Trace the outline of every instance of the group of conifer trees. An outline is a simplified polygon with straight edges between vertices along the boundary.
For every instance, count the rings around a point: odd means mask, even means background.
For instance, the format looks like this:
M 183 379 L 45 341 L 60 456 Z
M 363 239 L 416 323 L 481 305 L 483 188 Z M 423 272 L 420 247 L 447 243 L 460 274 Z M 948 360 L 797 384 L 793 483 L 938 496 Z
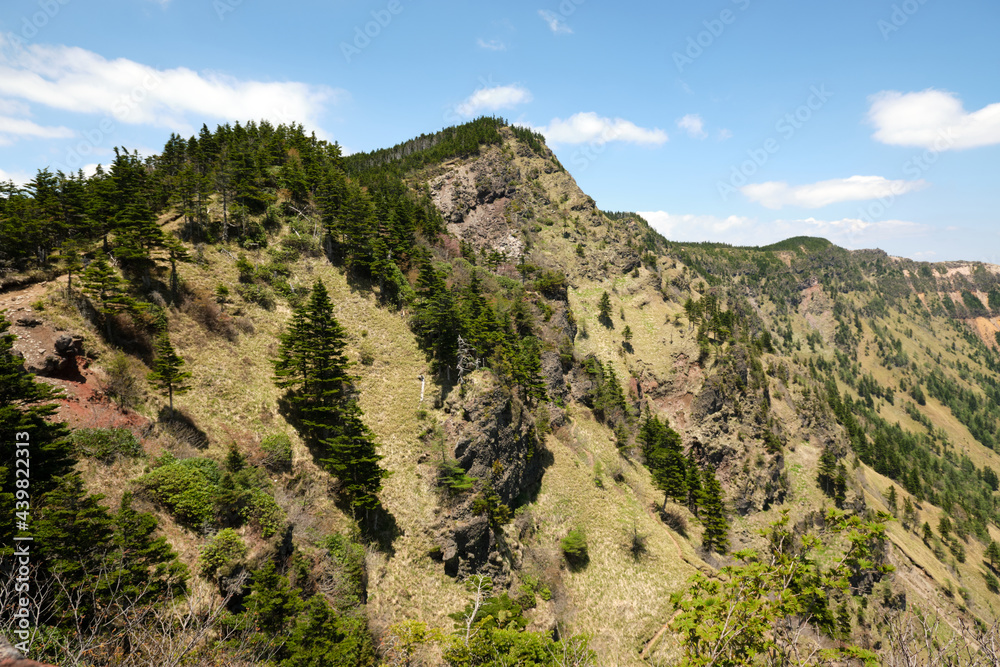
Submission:
M 729 549 L 728 522 L 722 487 L 717 478 L 713 466 L 702 469 L 692 455 L 684 456 L 680 435 L 658 417 L 647 413 L 640 428 L 637 438 L 642 448 L 642 453 L 657 488 L 664 492 L 664 510 L 669 499 L 687 506 L 704 525 L 703 548 L 725 554 Z
M 418 278 L 412 328 L 431 357 L 435 369 L 457 379 L 458 369 L 475 368 L 481 364 L 489 367 L 502 379 L 506 379 L 521 389 L 524 398 L 531 402 L 544 401 L 547 395 L 541 364 L 541 343 L 535 335 L 535 322 L 523 293 L 514 295 L 514 303 L 507 311 L 499 312 L 486 293 L 478 273 L 474 271 L 467 286 L 457 285 L 449 288 L 443 275 L 427 260 L 421 266 Z
M 14 335 L 7 333 L 10 324 L 0 316 L 0 432 L 7 434 L 0 443 L 0 499 L 7 510 L 0 518 L 0 552 L 4 564 L 0 571 L 0 583 L 14 599 L 13 537 L 26 532 L 30 537 L 31 584 L 19 594 L 31 599 L 35 621 L 44 631 L 40 644 L 49 655 L 58 655 L 62 631 L 82 633 L 96 637 L 118 619 L 140 617 L 186 591 L 187 571 L 163 537 L 156 537 L 157 522 L 153 515 L 135 510 L 130 492 L 124 494 L 117 512 L 100 503 L 104 496 L 87 493 L 80 473 L 74 471 L 75 455 L 64 424 L 53 419 L 55 391 L 24 372 L 21 359 L 12 354 Z M 26 460 L 30 467 L 30 487 L 18 482 L 25 479 L 14 474 L 16 460 Z M 28 446 L 16 448 L 14 433 L 28 434 L 18 439 Z
M 387 473 L 378 463 L 383 457 L 377 453 L 374 435 L 362 420 L 362 412 L 357 402 L 354 378 L 348 373 L 349 363 L 345 355 L 346 333 L 333 314 L 333 306 L 323 282 L 317 280 L 307 301 L 296 309 L 281 339 L 278 358 L 274 361 L 276 385 L 287 390 L 285 397 L 306 441 L 319 449 L 319 458 L 328 471 L 342 482 L 345 495 L 353 508 L 369 510 L 379 507 L 378 492 Z

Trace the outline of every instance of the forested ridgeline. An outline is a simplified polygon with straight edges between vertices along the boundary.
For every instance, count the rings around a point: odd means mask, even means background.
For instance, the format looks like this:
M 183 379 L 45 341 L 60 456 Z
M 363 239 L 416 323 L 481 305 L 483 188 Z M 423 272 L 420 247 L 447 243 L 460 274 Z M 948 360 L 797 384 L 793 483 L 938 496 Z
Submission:
M 664 635 L 681 665 L 740 664 L 757 655 L 761 664 L 869 664 L 905 655 L 988 661 L 989 613 L 968 589 L 980 582 L 995 596 L 1000 550 L 991 534 L 1000 519 L 997 477 L 990 457 L 998 446 L 1000 356 L 961 320 L 1000 314 L 1000 277 L 978 264 L 960 267 L 897 260 L 877 251 L 846 251 L 820 239 L 798 238 L 761 249 L 668 242 L 635 213 L 612 213 L 547 193 L 541 175 L 564 175 L 540 135 L 497 118 L 482 118 L 386 149 L 349 156 L 296 125 L 228 124 L 187 139 L 172 134 L 160 155 L 144 157 L 123 149 L 93 175 L 40 172 L 23 188 L 5 183 L 0 201 L 0 278 L 10 287 L 59 277 L 60 303 L 106 345 L 105 370 L 138 364 L 166 403 L 150 428 L 198 428 L 173 399 L 190 391 L 200 371 L 174 347 L 181 312 L 214 337 L 233 343 L 255 333 L 249 312 L 280 317 L 278 338 L 262 348 L 281 423 L 298 433 L 347 529 L 302 538 L 288 490 L 306 485 L 287 433 L 263 433 L 259 443 L 149 456 L 133 431 L 108 428 L 69 429 L 54 419 L 56 393 L 24 372 L 6 320 L 0 318 L 0 430 L 32 434 L 32 532 L 37 543 L 32 604 L 39 610 L 38 655 L 59 664 L 412 665 L 429 656 L 448 665 L 594 665 L 600 640 L 536 621 L 545 612 L 572 620 L 569 590 L 608 568 L 607 539 L 581 516 L 565 522 L 540 575 L 519 560 L 542 526 L 531 523 L 536 488 L 501 493 L 511 465 L 556 465 L 541 451 L 557 436 L 575 448 L 571 467 L 593 466 L 592 486 L 651 515 L 682 562 L 697 561 L 695 581 L 677 581 L 659 632 L 644 634 L 633 663 Z M 362 328 L 344 326 L 330 288 L 316 273 L 332 264 L 351 290 L 400 321 L 431 374 L 429 399 L 416 407 L 436 509 L 453 522 L 477 526 L 489 557 L 462 574 L 468 605 L 451 607 L 446 629 L 416 619 L 376 625 L 369 607 L 369 565 L 391 559 L 400 533 L 385 502 L 386 485 L 412 469 L 389 470 L 387 449 L 361 407 L 361 383 L 346 350 L 356 344 L 363 367 L 376 363 Z M 483 154 L 543 158 L 514 187 L 505 222 L 525 248 L 517 257 L 450 235 L 425 177 L 445 162 L 472 160 Z M 897 518 L 908 555 L 922 549 L 959 587 L 940 589 L 963 614 L 936 647 L 919 646 L 919 631 L 940 632 L 934 611 L 916 614 L 898 601 L 886 529 Z M 466 440 L 500 442 L 520 423 L 526 460 L 459 463 L 454 421 L 489 425 Z M 634 520 L 613 557 L 636 569 L 660 562 Z M 89 492 L 81 470 L 133 469 L 121 501 Z M 606 261 L 584 289 L 574 283 L 590 254 L 621 245 L 622 276 Z M 613 469 L 605 476 L 585 437 L 571 438 L 590 421 L 609 439 Z M 662 409 L 687 375 L 694 408 L 671 424 Z M 418 557 L 436 563 L 477 562 L 446 541 Z M 6 441 L 0 474 L 5 503 L 13 505 L 17 488 Z M 108 385 L 106 396 L 128 412 L 136 387 Z M 774 506 L 799 513 L 765 524 L 748 522 Z M 190 278 L 219 268 L 235 269 L 209 287 Z M 9 513 L 0 522 L 4 546 L 17 531 Z M 653 376 L 660 356 L 672 358 L 669 374 Z M 880 496 L 865 472 L 889 479 Z M 667 309 L 651 324 L 643 318 L 656 307 Z M 496 386 L 489 403 L 476 391 Z M 8 605 L 0 627 L 13 628 Z

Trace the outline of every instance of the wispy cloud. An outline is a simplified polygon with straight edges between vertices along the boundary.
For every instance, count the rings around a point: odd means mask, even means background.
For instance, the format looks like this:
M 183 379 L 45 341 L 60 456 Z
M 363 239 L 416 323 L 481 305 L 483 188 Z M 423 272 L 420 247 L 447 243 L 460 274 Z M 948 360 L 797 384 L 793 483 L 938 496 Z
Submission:
M 506 50 L 507 46 L 503 41 L 495 39 L 487 40 L 480 38 L 477 41 L 478 46 L 483 49 L 493 51 L 502 51 Z
M 657 128 L 650 129 L 641 127 L 626 119 L 601 117 L 594 112 L 580 112 L 566 119 L 555 118 L 546 126 L 536 129 L 544 134 L 547 140 L 554 143 L 571 144 L 589 143 L 599 145 L 616 141 L 644 145 L 661 145 L 668 140 L 668 134 Z
M 779 209 L 789 205 L 804 208 L 819 208 L 837 203 L 852 201 L 866 201 L 890 196 L 894 197 L 927 187 L 927 182 L 922 180 L 889 180 L 880 176 L 855 176 L 847 178 L 834 179 L 791 187 L 787 182 L 774 181 L 747 185 L 739 189 L 747 198 L 771 209 Z
M 67 138 L 74 136 L 74 131 L 69 128 L 63 127 L 41 126 L 29 120 L 0 115 L 0 145 L 8 145 L 16 139 L 23 138 L 40 138 L 44 139 Z
M 231 120 L 265 119 L 275 122 L 299 122 L 320 134 L 319 119 L 327 105 L 348 97 L 345 91 L 326 86 L 295 82 L 268 82 L 238 79 L 218 72 L 196 72 L 187 68 L 158 69 L 124 58 L 110 60 L 85 49 L 60 45 L 35 45 L 19 48 L 9 44 L 0 35 L 0 95 L 70 112 L 112 115 L 120 122 L 164 127 L 179 131 L 190 131 L 189 114 L 197 124 L 208 118 Z
M 704 122 L 700 115 L 696 114 L 688 114 L 677 120 L 676 124 L 681 129 L 685 131 L 690 137 L 698 139 L 703 139 L 708 136 L 704 129 Z
M 14 181 L 15 185 L 22 186 L 26 184 L 31 178 L 29 175 L 23 172 L 8 172 L 0 168 L 0 183 L 5 183 L 9 181 Z
M 883 91 L 870 98 L 871 105 L 868 114 L 868 120 L 876 129 L 873 136 L 879 142 L 891 145 L 920 147 L 941 151 L 953 149 L 965 149 L 1000 144 L 1000 103 L 995 103 L 973 112 L 966 111 L 961 100 L 953 93 L 932 89 L 905 94 L 895 91 Z
M 573 30 L 564 22 L 561 16 L 549 10 L 539 10 L 538 14 L 547 24 L 551 31 L 555 34 L 572 34 Z
M 497 111 L 503 109 L 509 109 L 529 102 L 533 99 L 530 91 L 520 85 L 508 85 L 480 88 L 456 107 L 456 112 L 462 116 L 471 117 L 486 111 Z
M 670 240 L 695 242 L 700 241 L 712 241 L 728 243 L 735 245 L 766 245 L 788 238 L 801 235 L 823 237 L 840 246 L 851 249 L 876 247 L 887 242 L 927 235 L 933 231 L 931 227 L 910 221 L 888 220 L 871 222 L 849 218 L 826 220 L 811 217 L 803 219 L 783 219 L 764 221 L 749 217 L 733 216 L 722 218 L 710 215 L 674 214 L 664 211 L 639 212 L 653 227 Z

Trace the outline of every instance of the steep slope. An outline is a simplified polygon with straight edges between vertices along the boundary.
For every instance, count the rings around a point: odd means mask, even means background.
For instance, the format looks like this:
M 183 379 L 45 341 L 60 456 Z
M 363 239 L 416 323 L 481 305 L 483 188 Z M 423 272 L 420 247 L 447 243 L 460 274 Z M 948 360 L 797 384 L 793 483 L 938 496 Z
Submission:
M 868 519 L 878 510 L 894 515 L 882 559 L 897 570 L 877 583 L 870 577 L 839 603 L 848 615 L 846 636 L 817 630 L 808 640 L 829 648 L 846 639 L 875 648 L 882 633 L 869 609 L 901 593 L 914 605 L 953 620 L 996 620 L 986 547 L 1000 536 L 996 470 L 1000 470 L 1000 337 L 1000 267 L 975 264 L 929 265 L 800 237 L 764 248 L 670 243 L 635 214 L 602 212 L 535 134 L 489 118 L 380 151 L 340 159 L 339 151 L 286 128 L 225 128 L 187 144 L 178 137 L 148 169 L 162 211 L 155 226 L 187 252 L 165 242 L 150 267 L 119 262 L 141 307 L 114 314 L 109 340 L 95 292 L 68 297 L 65 278 L 2 293 L 28 366 L 68 392 L 59 415 L 76 428 L 124 426 L 141 438 L 142 456 L 98 459 L 81 447 L 78 469 L 113 509 L 131 489 L 193 573 L 204 569 L 199 556 L 230 526 L 248 548 L 222 575 L 194 574 L 189 594 L 204 613 L 225 601 L 236 619 L 260 597 L 239 574 L 261 572 L 271 562 L 307 599 L 322 597 L 345 618 L 362 618 L 388 664 L 442 664 L 449 645 L 427 628 L 451 634 L 480 574 L 519 604 L 527 629 L 564 638 L 584 632 L 601 665 L 669 664 L 680 655 L 676 598 L 696 572 L 714 578 L 731 557 L 703 547 L 708 518 L 696 502 L 671 495 L 640 432 L 651 415 L 675 428 L 688 470 L 721 480 L 729 516 L 731 549 L 770 549 L 762 531 L 785 513 L 798 536 L 813 526 L 828 532 L 825 510 L 838 506 Z M 345 504 L 341 483 L 326 471 L 325 452 L 299 434 L 300 423 L 273 382 L 273 365 L 289 322 L 317 279 L 329 290 L 336 318 L 344 328 L 360 407 L 389 473 L 378 496 L 384 511 L 374 523 Z M 231 478 L 250 468 L 257 490 L 273 498 L 276 514 L 241 506 L 199 526 L 184 521 L 146 480 L 175 460 L 207 459 Z M 174 398 L 181 418 L 169 419 L 161 398 L 141 389 L 126 396 L 116 381 L 130 378 L 141 386 L 156 331 L 166 331 L 193 374 L 190 393 Z M 239 141 L 243 131 L 254 137 L 260 172 L 189 189 L 181 175 L 219 142 Z M 206 664 L 226 664 L 227 648 L 204 641 L 197 656 Z M 273 437 L 289 436 L 293 453 L 287 466 L 273 465 Z M 345 542 L 364 544 L 362 563 L 350 571 Z M 91 232 L 81 251 L 89 258 L 101 255 L 101 234 Z M 111 248 L 126 259 L 127 230 L 112 230 Z M 60 266 L 47 259 L 42 269 L 50 279 Z

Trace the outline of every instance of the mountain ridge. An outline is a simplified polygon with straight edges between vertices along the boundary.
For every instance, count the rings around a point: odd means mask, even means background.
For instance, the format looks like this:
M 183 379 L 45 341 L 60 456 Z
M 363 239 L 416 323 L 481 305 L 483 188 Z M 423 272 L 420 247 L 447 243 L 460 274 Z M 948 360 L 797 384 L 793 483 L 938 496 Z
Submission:
M 179 400 L 188 431 L 155 414 L 156 398 L 143 398 L 153 431 L 143 442 L 150 466 L 162 452 L 224 460 L 230 443 L 256 461 L 265 434 L 282 431 L 292 439 L 292 472 L 277 475 L 271 493 L 290 520 L 291 547 L 272 544 L 250 523 L 238 528 L 251 546 L 246 568 L 294 548 L 321 562 L 317 535 L 351 531 L 352 517 L 336 507 L 336 486 L 284 415 L 268 368 L 285 324 L 317 276 L 330 288 L 358 379 L 358 401 L 391 473 L 380 496 L 397 527 L 389 549 L 371 549 L 366 556 L 367 595 L 361 612 L 376 638 L 398 638 L 403 620 L 449 630 L 448 614 L 460 612 L 466 595 L 459 580 L 486 573 L 513 593 L 531 588 L 534 608 L 525 613 L 529 630 L 587 633 L 602 663 L 644 664 L 678 658 L 680 643 L 666 628 L 688 576 L 733 562 L 698 547 L 704 527 L 685 502 L 664 501 L 639 437 L 640 423 L 652 409 L 676 428 L 687 456 L 718 473 L 731 508 L 733 550 L 767 545 L 756 533 L 786 509 L 796 526 L 822 525 L 825 506 L 889 510 L 889 489 L 934 528 L 948 516 L 962 538 L 934 529 L 922 540 L 916 520 L 889 524 L 897 575 L 886 590 L 907 593 L 942 615 L 959 611 L 992 623 L 994 600 L 982 577 L 985 548 L 997 536 L 997 498 L 984 471 L 1000 469 L 1000 457 L 984 443 L 999 418 L 991 408 L 1000 360 L 985 324 L 1000 322 L 997 272 L 979 263 L 931 264 L 891 258 L 882 251 L 847 251 L 819 238 L 797 237 L 759 249 L 668 242 L 636 214 L 602 212 L 537 136 L 493 118 L 483 120 L 366 155 L 343 158 L 345 177 L 322 175 L 337 168 L 337 150 L 275 127 L 268 154 L 281 165 L 250 174 L 232 193 L 200 191 L 165 207 L 157 222 L 164 233 L 188 246 L 196 261 L 179 269 L 185 287 L 171 295 L 169 261 L 152 268 L 153 291 L 143 291 L 143 271 L 124 265 L 138 299 L 161 305 L 170 335 L 195 373 L 194 398 Z M 122 320 L 116 346 L 102 339 L 97 314 L 66 298 L 61 280 L 29 315 L 83 334 L 85 348 L 107 372 L 116 347 L 131 349 L 134 366 L 146 363 L 140 313 Z M 432 297 L 431 272 L 437 272 L 463 319 L 473 306 L 484 319 L 457 324 L 463 336 L 493 341 L 465 356 L 447 349 L 420 322 Z M 136 465 L 84 460 L 80 463 L 90 484 L 115 499 L 136 476 Z M 164 154 L 193 167 L 214 142 L 239 142 L 239 130 L 221 130 L 189 141 L 171 139 Z M 145 500 L 193 570 L 206 538 L 178 525 L 160 503 Z M 822 489 L 821 461 L 829 452 L 837 458 L 843 499 Z M 576 529 L 586 534 L 587 565 L 573 566 L 562 543 Z M 874 644 L 875 626 L 848 619 L 853 637 Z M 441 659 L 441 648 L 427 641 L 416 649 L 430 665 Z M 171 163 L 162 156 L 145 167 L 153 182 Z M 111 231 L 113 249 L 127 248 L 126 225 Z M 191 586 L 210 598 L 211 583 L 196 577 Z M 476 479 L 473 492 L 459 491 L 462 473 Z M 534 381 L 544 387 L 545 402 L 527 392 Z M 860 603 L 847 598 L 840 603 L 857 615 Z M 191 433 L 202 430 L 207 449 Z

